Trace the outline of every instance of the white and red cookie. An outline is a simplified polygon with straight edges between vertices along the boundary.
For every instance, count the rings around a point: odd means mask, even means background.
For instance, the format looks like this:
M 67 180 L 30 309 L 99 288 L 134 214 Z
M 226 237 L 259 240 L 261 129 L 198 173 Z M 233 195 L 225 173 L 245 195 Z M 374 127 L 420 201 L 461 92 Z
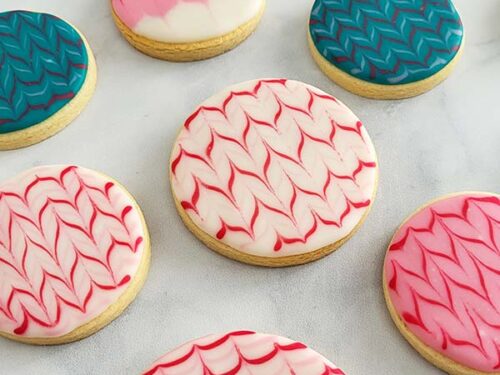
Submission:
M 374 148 L 366 130 L 357 117 L 344 105 L 335 98 L 316 88 L 300 82 L 282 79 L 269 79 L 246 82 L 231 87 L 207 100 L 187 119 L 174 146 L 171 159 L 171 183 L 178 210 L 189 229 L 208 246 L 226 256 L 248 263 L 269 266 L 283 266 L 306 263 L 326 255 L 337 248 L 351 236 L 366 217 L 375 195 L 377 179 L 377 162 Z
M 385 263 L 384 287 L 388 306 L 395 323 L 406 338 L 425 358 L 451 374 L 500 374 L 500 196 L 488 193 L 462 193 L 439 200 L 424 207 L 405 222 L 395 235 L 389 247 Z
M 93 333 L 117 317 L 135 297 L 144 281 L 149 264 L 149 237 L 142 214 L 137 204 L 124 188 L 111 179 L 94 171 L 74 166 L 44 166 L 29 170 L 0 185 L 0 335 L 18 341 L 35 344 L 59 344 L 81 339 Z
M 331 375 L 345 373 L 325 358 L 302 343 L 278 336 L 257 333 L 249 331 L 238 331 L 222 335 L 211 335 L 188 343 L 167 354 L 154 363 L 143 375 L 203 375 L 207 374 L 218 375 L 228 374 L 235 375 L 251 374 L 256 375 Z

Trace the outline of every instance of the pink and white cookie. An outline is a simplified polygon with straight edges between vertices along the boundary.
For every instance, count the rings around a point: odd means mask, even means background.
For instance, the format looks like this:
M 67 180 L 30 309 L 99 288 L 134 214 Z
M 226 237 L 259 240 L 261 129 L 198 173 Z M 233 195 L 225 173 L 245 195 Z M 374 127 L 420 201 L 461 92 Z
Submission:
M 429 204 L 410 217 L 397 231 L 388 249 L 384 269 L 384 291 L 390 313 L 399 330 L 415 349 L 434 365 L 453 375 L 500 374 L 500 196 L 488 193 L 462 193 L 446 197 Z
M 62 344 L 82 339 L 96 332 L 117 317 L 134 299 L 144 283 L 148 271 L 150 256 L 150 243 L 145 221 L 137 203 L 123 187 L 110 178 L 96 172 L 76 166 L 44 166 L 31 169 L 0 185 L 0 335 L 16 341 L 40 345 Z
M 206 59 L 223 53 L 235 47 L 248 37 L 256 28 L 263 14 L 265 7 L 265 0 L 119 0 L 111 0 L 114 19 L 119 29 L 125 37 L 135 48 L 148 55 L 166 60 L 179 61 L 188 61 Z
M 302 343 L 278 336 L 257 333 L 249 331 L 237 331 L 222 335 L 211 335 L 188 343 L 167 354 L 154 363 L 143 375 L 203 375 L 207 374 L 218 375 L 228 374 L 235 375 L 251 374 L 256 375 L 324 375 L 345 374 L 328 360 Z
M 171 185 L 178 210 L 187 227 L 210 248 L 228 257 L 251 264 L 276 267 L 303 264 L 320 258 L 334 251 L 353 235 L 367 216 L 375 195 L 377 180 L 377 162 L 374 148 L 366 130 L 357 117 L 344 105 L 335 98 L 314 87 L 300 82 L 283 79 L 265 79 L 242 83 L 229 88 L 207 100 L 187 119 L 173 148 L 171 160 Z

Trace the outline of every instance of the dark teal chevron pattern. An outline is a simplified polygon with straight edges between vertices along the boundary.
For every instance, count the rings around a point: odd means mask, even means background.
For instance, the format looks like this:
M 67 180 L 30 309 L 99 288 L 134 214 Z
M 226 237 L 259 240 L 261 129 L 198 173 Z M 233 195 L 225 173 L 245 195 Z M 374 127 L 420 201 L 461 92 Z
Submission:
M 445 67 L 457 53 L 461 45 L 463 37 L 463 27 L 458 13 L 450 0 L 315 0 L 310 19 L 310 32 L 314 43 L 320 53 L 336 67 L 356 78 L 373 83 L 389 85 L 402 84 L 420 81 L 437 73 Z
M 87 75 L 88 57 L 87 51 L 83 41 L 78 32 L 66 22 L 52 15 L 22 11 L 0 13 L 0 135 L 28 128 L 45 120 L 61 109 L 66 104 L 71 101 L 81 88 Z

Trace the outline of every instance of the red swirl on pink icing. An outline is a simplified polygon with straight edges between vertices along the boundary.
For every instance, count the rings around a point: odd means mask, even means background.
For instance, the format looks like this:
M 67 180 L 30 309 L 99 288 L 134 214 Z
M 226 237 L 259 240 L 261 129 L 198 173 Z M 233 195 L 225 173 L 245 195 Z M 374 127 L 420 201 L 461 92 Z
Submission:
M 15 335 L 29 337 L 57 337 L 65 335 L 95 318 L 118 299 L 136 273 L 142 257 L 144 248 L 144 230 L 141 217 L 129 195 L 112 181 L 96 172 L 73 166 L 52 166 L 34 168 L 0 186 L 0 331 Z
M 160 359 L 147 371 L 142 375 L 164 375 L 168 374 L 183 375 L 241 375 L 245 374 L 262 375 L 331 375 L 344 373 L 329 361 L 303 344 L 282 337 L 245 331 L 238 331 L 223 335 L 213 335 L 190 342 L 169 353 Z
M 240 84 L 208 100 L 188 118 L 174 148 L 171 164 L 172 184 L 175 195 L 192 220 L 205 232 L 239 250 L 261 256 L 275 257 L 309 252 L 334 243 L 346 237 L 359 223 L 369 208 L 376 184 L 377 164 L 373 146 L 365 129 L 359 120 L 348 108 L 331 96 L 311 86 L 296 81 L 280 80 L 260 80 Z
M 390 299 L 400 317 L 405 321 L 409 330 L 428 346 L 460 364 L 478 371 L 493 372 L 500 370 L 500 197 L 483 193 L 474 193 L 455 196 L 438 201 L 426 207 L 410 218 L 397 232 L 390 246 L 385 263 L 385 271 Z

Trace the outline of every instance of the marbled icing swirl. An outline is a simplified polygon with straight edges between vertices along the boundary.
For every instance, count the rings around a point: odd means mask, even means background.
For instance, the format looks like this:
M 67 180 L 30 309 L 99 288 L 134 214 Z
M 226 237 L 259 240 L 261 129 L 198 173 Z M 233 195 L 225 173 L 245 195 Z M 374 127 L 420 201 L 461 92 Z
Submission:
M 203 103 L 187 120 L 174 146 L 171 163 L 172 186 L 174 194 L 195 224 L 206 233 L 236 249 L 256 256 L 279 257 L 310 252 L 335 243 L 349 235 L 360 222 L 370 207 L 376 186 L 377 168 L 375 151 L 367 132 L 359 120 L 347 107 L 331 96 L 313 87 L 300 82 L 280 79 L 245 82 L 227 89 Z
M 144 253 L 144 230 L 141 217 L 128 193 L 109 179 L 95 172 L 75 166 L 50 166 L 34 168 L 0 185 L 0 331 L 13 335 L 38 338 L 63 336 L 97 317 L 118 299 L 136 273 Z
M 463 35 L 463 28 L 459 14 L 450 0 L 413 0 L 409 1 L 391 0 L 316 0 L 311 14 L 310 25 L 310 32 L 315 45 L 320 53 L 330 62 L 338 68 L 352 76 L 364 81 L 387 85 L 404 84 L 419 81 L 434 75 L 443 69 L 456 55 L 462 43 Z
M 456 362 L 469 368 L 485 372 L 500 372 L 500 196 L 480 193 L 465 193 L 435 202 L 424 208 L 408 220 L 397 232 L 391 244 L 386 258 L 385 273 L 389 297 L 398 315 L 404 320 L 408 329 L 426 345 Z
M 248 375 L 343 375 L 344 373 L 329 361 L 305 345 L 282 337 L 245 331 L 237 331 L 222 335 L 211 335 L 188 343 L 167 354 L 152 365 L 153 366 L 142 375 Z
M 25 129 L 38 124 L 52 116 L 72 100 L 81 89 L 87 76 L 88 62 L 88 53 L 82 37 L 72 26 L 57 17 L 47 14 L 22 11 L 0 12 L 0 135 Z

